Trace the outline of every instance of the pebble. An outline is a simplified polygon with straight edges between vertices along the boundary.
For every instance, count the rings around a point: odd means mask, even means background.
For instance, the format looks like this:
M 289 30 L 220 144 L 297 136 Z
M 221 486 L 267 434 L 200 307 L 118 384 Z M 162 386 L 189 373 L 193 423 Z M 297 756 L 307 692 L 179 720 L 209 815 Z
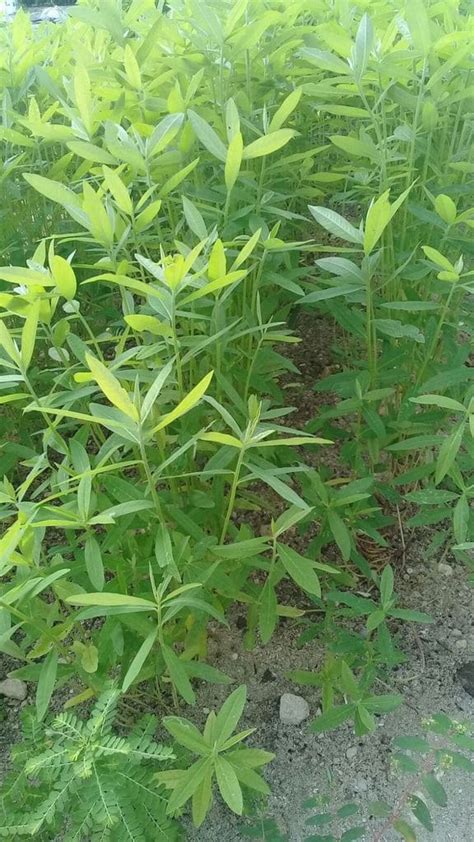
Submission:
M 474 697 L 474 661 L 469 661 L 459 668 L 457 672 L 457 676 L 461 684 L 466 692 L 470 695 Z
M 27 696 L 27 692 L 28 692 L 26 683 L 19 679 L 12 678 L 8 678 L 1 682 L 0 683 L 0 694 L 12 699 L 23 701 Z
M 467 640 L 461 638 L 461 639 L 456 640 L 455 645 L 458 650 L 463 650 L 467 648 Z
M 348 760 L 352 760 L 356 757 L 358 752 L 358 748 L 355 746 L 348 748 L 346 752 L 346 756 Z
M 284 693 L 280 699 L 280 706 L 279 715 L 282 723 L 290 725 L 298 725 L 302 722 L 309 716 L 310 710 L 309 705 L 303 697 L 289 693 Z
M 357 792 L 361 793 L 363 792 L 367 792 L 368 788 L 368 784 L 366 779 L 360 776 L 356 776 L 353 780 L 353 789 Z
M 438 565 L 438 569 L 439 573 L 443 574 L 448 577 L 452 575 L 453 573 L 453 569 L 451 565 L 444 563 L 439 563 Z
M 462 633 L 460 629 L 454 628 L 451 633 L 453 637 L 462 637 Z

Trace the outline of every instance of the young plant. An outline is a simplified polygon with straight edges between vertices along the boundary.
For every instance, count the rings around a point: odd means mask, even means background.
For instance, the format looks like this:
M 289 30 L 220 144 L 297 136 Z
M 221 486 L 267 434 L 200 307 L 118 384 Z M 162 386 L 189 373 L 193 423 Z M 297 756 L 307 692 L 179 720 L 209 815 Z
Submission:
M 189 752 L 200 757 L 189 768 L 169 770 L 158 774 L 157 780 L 171 790 L 167 811 L 171 815 L 176 815 L 191 798 L 193 822 L 199 828 L 212 805 L 214 778 L 222 799 L 233 812 L 242 815 L 244 803 L 243 787 L 266 795 L 270 790 L 265 781 L 255 770 L 270 762 L 275 755 L 263 750 L 236 746 L 248 737 L 255 729 L 251 728 L 238 733 L 233 733 L 242 715 L 246 700 L 246 688 L 242 685 L 228 697 L 217 714 L 212 711 L 208 717 L 202 734 L 190 721 L 179 717 L 165 717 L 163 723 L 174 739 Z

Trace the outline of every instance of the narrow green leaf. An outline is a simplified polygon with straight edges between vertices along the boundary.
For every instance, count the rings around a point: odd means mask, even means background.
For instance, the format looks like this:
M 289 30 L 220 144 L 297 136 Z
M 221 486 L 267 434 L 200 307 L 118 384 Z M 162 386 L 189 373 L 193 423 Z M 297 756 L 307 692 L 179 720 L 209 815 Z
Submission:
M 361 232 L 349 223 L 346 219 L 336 212 L 327 208 L 319 206 L 309 206 L 310 212 L 318 223 L 332 234 L 337 237 L 353 243 L 362 244 L 363 238 Z
M 160 431 L 176 420 L 184 415 L 197 405 L 204 395 L 213 377 L 213 371 L 211 371 L 190 391 L 176 407 L 176 408 L 163 417 L 159 424 L 153 429 L 153 433 Z
M 193 202 L 184 196 L 182 196 L 182 201 L 185 218 L 190 230 L 197 236 L 200 241 L 207 239 L 208 235 L 207 229 L 203 218 L 200 212 Z
M 366 12 L 362 18 L 357 31 L 355 41 L 355 45 L 352 52 L 352 67 L 356 81 L 360 81 L 366 70 L 374 42 L 374 32 L 371 20 Z
M 236 814 L 242 815 L 243 807 L 243 800 L 242 791 L 235 770 L 231 764 L 221 756 L 217 756 L 215 762 L 215 767 L 216 777 L 220 793 L 227 806 Z
M 427 830 L 431 832 L 434 830 L 433 825 L 429 809 L 423 799 L 419 798 L 418 796 L 412 795 L 410 802 L 410 808 L 414 815 Z
M 177 656 L 173 650 L 168 645 L 164 644 L 160 647 L 172 682 L 183 699 L 189 704 L 193 705 L 195 702 L 195 695 L 185 669 L 183 662 Z
M 386 609 L 389 606 L 393 593 L 394 576 L 392 567 L 390 565 L 386 565 L 382 573 L 380 581 L 380 589 L 382 604 Z
M 344 704 L 346 705 L 337 706 L 332 708 L 328 711 L 319 716 L 311 723 L 310 728 L 313 732 L 320 733 L 324 731 L 333 729 L 338 727 L 353 716 L 356 710 L 356 704 Z
M 259 608 L 259 629 L 262 643 L 266 644 L 272 636 L 276 626 L 278 618 L 277 607 L 277 600 L 275 590 L 268 578 L 261 593 Z
M 447 806 L 448 800 L 446 792 L 444 788 L 435 776 L 433 773 L 423 776 L 423 785 L 427 793 L 438 806 L 445 807 Z
M 312 562 L 302 556 L 290 547 L 283 544 L 277 544 L 279 557 L 290 577 L 304 590 L 319 597 L 321 596 L 321 588 L 318 576 L 315 572 Z
M 393 824 L 394 829 L 400 833 L 403 838 L 406 842 L 417 842 L 416 834 L 413 829 L 405 820 L 401 819 L 397 819 Z
M 38 721 L 42 721 L 47 711 L 52 694 L 54 689 L 56 678 L 58 662 L 58 656 L 56 650 L 52 649 L 43 662 L 39 677 L 36 694 L 36 709 Z
M 70 596 L 64 601 L 69 604 L 81 606 L 126 607 L 134 607 L 138 610 L 156 610 L 156 604 L 149 600 L 117 593 L 105 593 L 81 593 Z
M 155 627 L 145 639 L 134 657 L 124 677 L 122 685 L 122 692 L 125 693 L 133 683 L 138 676 L 157 638 L 157 630 Z
M 329 509 L 327 513 L 328 521 L 330 529 L 343 558 L 344 561 L 348 561 L 350 557 L 352 543 L 349 531 L 346 525 L 340 516 L 333 510 Z
M 93 587 L 98 591 L 102 591 L 104 586 L 105 580 L 104 569 L 100 545 L 94 535 L 88 534 L 86 538 L 84 549 L 85 561 L 86 568 L 89 579 Z
M 279 129 L 261 137 L 249 144 L 243 151 L 243 159 L 253 159 L 271 154 L 287 144 L 297 133 L 290 129 Z
M 222 141 L 211 126 L 193 110 L 189 109 L 188 114 L 191 124 L 196 135 L 207 150 L 217 158 L 225 163 L 227 154 L 226 147 Z
M 121 385 L 113 373 L 100 361 L 87 352 L 86 357 L 87 364 L 98 386 L 111 403 L 118 409 L 134 421 L 138 421 L 138 412 L 125 389 Z

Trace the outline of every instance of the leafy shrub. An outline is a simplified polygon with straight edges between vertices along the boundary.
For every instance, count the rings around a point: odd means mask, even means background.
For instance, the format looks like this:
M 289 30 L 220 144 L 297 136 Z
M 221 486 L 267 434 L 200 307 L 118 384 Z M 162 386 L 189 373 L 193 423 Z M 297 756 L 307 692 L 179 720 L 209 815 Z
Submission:
M 394 602 L 392 567 L 373 561 L 367 545 L 381 557 L 396 531 L 404 554 L 408 529 L 433 528 L 431 552 L 454 552 L 469 562 L 472 545 L 473 390 L 469 343 L 472 332 L 472 159 L 470 95 L 472 19 L 463 4 L 384 0 L 363 16 L 328 2 L 159 0 L 82 0 L 58 26 L 34 26 L 23 11 L 0 30 L 2 109 L 0 135 L 5 151 L 2 175 L 0 298 L 1 429 L 0 650 L 22 664 L 13 674 L 37 685 L 36 712 L 42 721 L 56 687 L 73 687 L 72 705 L 95 698 L 116 678 L 124 694 L 143 681 L 151 682 L 156 703 L 195 704 L 195 679 L 226 684 L 233 680 L 206 662 L 209 619 L 224 628 L 234 603 L 246 609 L 245 647 L 270 641 L 282 617 L 302 621 L 301 643 L 316 639 L 326 652 L 322 671 L 292 677 L 322 687 L 321 728 L 353 717 L 359 733 L 373 729 L 373 713 L 399 704 L 398 695 L 375 696 L 374 681 L 402 659 L 393 635 L 393 622 L 430 620 Z M 295 310 L 323 316 L 334 325 L 337 369 L 308 386 L 328 396 L 298 424 L 285 400 L 297 371 L 293 358 Z M 354 594 L 361 579 L 380 594 L 377 601 Z

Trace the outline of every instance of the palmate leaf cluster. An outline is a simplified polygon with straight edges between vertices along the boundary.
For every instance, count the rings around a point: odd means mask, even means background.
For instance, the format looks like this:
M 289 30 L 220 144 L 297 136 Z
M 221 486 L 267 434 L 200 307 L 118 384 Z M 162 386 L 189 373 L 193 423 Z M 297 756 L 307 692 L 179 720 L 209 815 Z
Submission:
M 155 720 L 151 717 L 143 718 L 126 737 L 119 736 L 113 729 L 119 694 L 111 689 L 99 698 L 88 720 L 82 720 L 70 712 L 60 713 L 46 728 L 39 725 L 33 710 L 27 709 L 23 714 L 24 739 L 13 751 L 13 769 L 0 790 L 0 837 L 10 840 L 23 836 L 31 836 L 38 840 L 63 839 L 67 842 L 86 840 L 141 842 L 156 840 L 171 842 L 180 838 L 179 826 L 166 815 L 166 800 L 153 778 L 157 770 L 174 757 L 171 748 L 154 742 Z

